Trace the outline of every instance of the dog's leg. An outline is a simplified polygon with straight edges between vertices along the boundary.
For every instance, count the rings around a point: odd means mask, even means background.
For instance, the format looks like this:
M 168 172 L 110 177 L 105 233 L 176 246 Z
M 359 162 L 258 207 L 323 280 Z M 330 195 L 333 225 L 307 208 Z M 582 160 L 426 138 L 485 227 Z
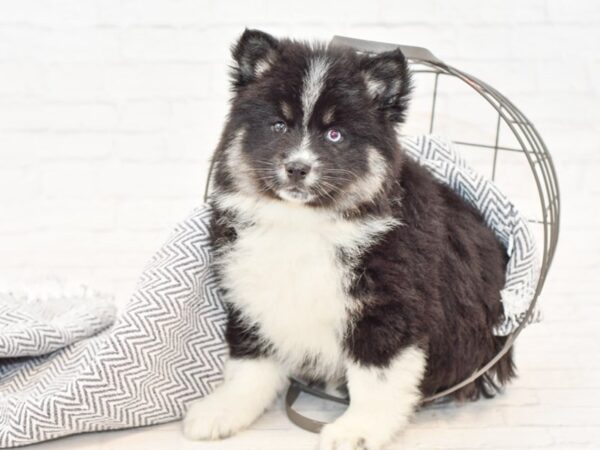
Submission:
M 405 426 L 420 398 L 419 386 L 425 371 L 426 361 L 425 353 L 419 348 L 412 346 L 401 351 L 385 367 L 380 367 L 353 362 L 348 364 L 347 375 L 350 403 L 348 410 L 336 421 L 324 427 L 321 434 L 320 450 L 378 450 L 391 441 L 395 434 Z
M 198 440 L 217 439 L 225 438 L 247 427 L 256 420 L 273 401 L 285 385 L 287 378 L 281 367 L 273 359 L 263 358 L 230 358 L 226 365 L 224 382 L 210 395 L 192 404 L 185 417 L 183 427 L 185 436 L 190 439 Z

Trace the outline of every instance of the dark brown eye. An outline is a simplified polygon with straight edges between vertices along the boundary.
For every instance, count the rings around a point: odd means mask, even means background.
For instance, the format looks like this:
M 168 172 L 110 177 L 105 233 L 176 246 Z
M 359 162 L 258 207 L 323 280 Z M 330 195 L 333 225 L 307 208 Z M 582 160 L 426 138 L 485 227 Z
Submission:
M 278 121 L 272 124 L 272 129 L 274 132 L 281 133 L 285 133 L 287 130 L 287 126 L 285 122 L 281 121 Z

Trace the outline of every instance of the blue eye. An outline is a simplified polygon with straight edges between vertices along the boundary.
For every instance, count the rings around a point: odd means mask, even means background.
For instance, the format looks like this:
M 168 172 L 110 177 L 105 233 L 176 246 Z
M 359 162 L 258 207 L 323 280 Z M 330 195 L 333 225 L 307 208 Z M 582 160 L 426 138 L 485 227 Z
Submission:
M 332 128 L 327 131 L 325 136 L 327 140 L 333 143 L 337 143 L 341 141 L 342 140 L 342 136 L 341 132 L 337 129 L 336 128 Z
M 272 124 L 272 129 L 274 132 L 281 133 L 285 133 L 287 130 L 287 126 L 285 122 L 281 121 L 278 121 Z

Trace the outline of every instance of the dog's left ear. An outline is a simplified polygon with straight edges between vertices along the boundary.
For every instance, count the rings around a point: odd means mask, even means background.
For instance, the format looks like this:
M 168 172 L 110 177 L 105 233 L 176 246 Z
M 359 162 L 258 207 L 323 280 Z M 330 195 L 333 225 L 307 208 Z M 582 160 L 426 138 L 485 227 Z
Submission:
M 394 122 L 402 122 L 407 108 L 412 87 L 410 74 L 407 61 L 400 49 L 386 52 L 370 56 L 366 56 L 362 62 L 361 69 L 366 85 L 368 93 L 376 104 L 380 110 L 384 111 L 387 117 Z
M 269 68 L 279 44 L 278 40 L 269 34 L 258 30 L 246 29 L 232 49 L 232 54 L 234 61 L 232 68 L 232 82 L 234 89 L 242 87 L 253 81 Z

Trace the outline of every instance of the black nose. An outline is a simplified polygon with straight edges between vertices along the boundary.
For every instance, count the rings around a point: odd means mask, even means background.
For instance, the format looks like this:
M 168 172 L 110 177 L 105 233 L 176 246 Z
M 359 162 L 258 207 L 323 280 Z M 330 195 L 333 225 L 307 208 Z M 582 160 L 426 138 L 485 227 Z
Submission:
M 301 162 L 296 161 L 290 162 L 285 164 L 285 168 L 287 175 L 290 180 L 294 182 L 298 182 L 302 180 L 307 176 L 311 169 L 311 166 Z

